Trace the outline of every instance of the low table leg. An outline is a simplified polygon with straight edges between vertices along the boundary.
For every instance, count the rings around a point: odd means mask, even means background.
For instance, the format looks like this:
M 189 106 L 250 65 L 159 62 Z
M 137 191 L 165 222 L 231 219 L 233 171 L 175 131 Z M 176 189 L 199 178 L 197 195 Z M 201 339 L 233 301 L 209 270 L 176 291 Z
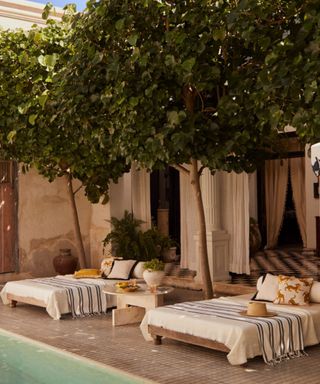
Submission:
M 145 314 L 145 309 L 140 307 L 126 307 L 128 308 L 113 309 L 112 314 L 112 325 L 115 326 L 132 324 L 136 323 L 140 323 L 143 318 Z
M 15 308 L 17 304 L 17 301 L 15 300 L 10 300 L 10 304 L 8 305 L 12 308 Z
M 152 336 L 154 340 L 154 345 L 161 345 L 162 343 L 162 336 L 156 335 L 152 335 Z

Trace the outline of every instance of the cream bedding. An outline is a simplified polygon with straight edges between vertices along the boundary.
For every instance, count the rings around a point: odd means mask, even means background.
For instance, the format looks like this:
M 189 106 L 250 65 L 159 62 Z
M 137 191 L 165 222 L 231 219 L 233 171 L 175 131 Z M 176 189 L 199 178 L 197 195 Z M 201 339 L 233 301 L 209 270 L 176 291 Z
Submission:
M 186 312 L 178 311 L 168 307 L 161 307 L 148 311 L 143 320 L 140 326 L 142 332 L 146 340 L 153 340 L 148 333 L 148 324 L 163 327 L 170 330 L 208 339 L 222 343 L 227 346 L 230 350 L 227 356 L 229 362 L 233 365 L 238 365 L 246 363 L 248 359 L 261 355 L 261 351 L 259 342 L 257 329 L 255 325 L 237 320 L 221 318 Z M 268 311 L 280 312 L 281 311 L 300 314 L 302 322 L 304 341 L 304 345 L 307 346 L 318 344 L 320 339 L 320 304 L 312 304 L 308 306 L 277 305 L 267 303 Z M 252 295 L 244 295 L 240 296 L 219 298 L 214 300 L 220 303 L 230 303 L 246 305 L 250 299 Z
M 70 313 L 68 302 L 66 289 L 62 287 L 57 287 L 41 284 L 35 279 L 28 279 L 24 280 L 11 282 L 6 283 L 1 291 L 0 295 L 4 304 L 10 304 L 7 295 L 12 294 L 22 297 L 39 300 L 45 303 L 47 312 L 52 318 L 56 320 L 60 319 L 62 314 Z M 86 278 L 80 280 L 83 282 L 89 283 L 101 286 L 113 285 L 119 280 L 111 280 L 95 278 L 94 279 Z M 116 297 L 111 295 L 107 295 L 107 307 L 110 308 L 116 306 Z M 75 280 L 72 275 L 67 275 L 65 276 L 57 276 L 57 278 Z

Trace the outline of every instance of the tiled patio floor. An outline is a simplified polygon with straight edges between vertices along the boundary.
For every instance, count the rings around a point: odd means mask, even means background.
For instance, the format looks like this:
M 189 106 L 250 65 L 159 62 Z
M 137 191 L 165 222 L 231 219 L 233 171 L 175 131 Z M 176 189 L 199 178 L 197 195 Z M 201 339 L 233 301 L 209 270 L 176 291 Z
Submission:
M 170 384 L 212 384 L 257 384 L 269 383 L 276 384 L 307 384 L 320 383 L 320 346 L 306 348 L 309 356 L 284 362 L 274 367 L 267 366 L 261 358 L 255 358 L 244 366 L 232 366 L 227 362 L 226 355 L 223 353 L 172 341 L 164 340 L 163 345 L 156 346 L 144 340 L 138 326 L 134 325 L 113 328 L 111 322 L 111 312 L 106 316 L 97 316 L 73 320 L 69 315 L 59 321 L 52 320 L 43 309 L 25 305 L 19 305 L 14 309 L 0 304 L 0 327 L 13 332 L 112 366 L 122 370 L 159 383 Z M 202 293 L 198 291 L 177 289 L 167 296 L 167 303 L 180 301 L 201 299 Z

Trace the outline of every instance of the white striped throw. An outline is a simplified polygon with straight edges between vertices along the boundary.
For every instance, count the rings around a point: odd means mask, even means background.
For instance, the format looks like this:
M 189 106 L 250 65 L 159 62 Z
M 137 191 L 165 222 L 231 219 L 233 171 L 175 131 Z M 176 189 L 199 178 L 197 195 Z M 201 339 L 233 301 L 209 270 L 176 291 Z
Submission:
M 222 318 L 244 322 L 252 324 L 257 328 L 259 342 L 263 358 L 266 363 L 272 365 L 282 361 L 284 359 L 288 359 L 305 355 L 302 325 L 301 317 L 297 314 L 280 311 L 277 316 L 271 317 L 244 317 L 238 313 L 247 309 L 243 305 L 224 303 L 220 303 L 208 301 L 187 302 L 168 306 L 167 307 L 180 311 L 209 316 Z
M 37 283 L 49 286 L 66 289 L 69 308 L 71 313 L 74 318 L 97 314 L 102 314 L 107 312 L 107 296 L 102 291 L 103 286 L 100 285 L 79 280 L 74 281 L 70 279 L 59 277 L 60 278 L 53 277 L 49 278 L 44 278 L 34 279 Z

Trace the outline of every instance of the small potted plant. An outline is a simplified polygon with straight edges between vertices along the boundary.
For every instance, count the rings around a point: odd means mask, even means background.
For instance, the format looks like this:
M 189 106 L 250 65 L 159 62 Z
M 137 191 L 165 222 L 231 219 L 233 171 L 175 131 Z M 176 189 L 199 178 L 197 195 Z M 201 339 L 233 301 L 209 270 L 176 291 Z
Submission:
M 150 244 L 149 249 L 156 249 L 156 253 L 154 256 L 154 252 L 147 252 L 151 256 L 150 259 L 157 257 L 161 259 L 165 262 L 172 262 L 176 260 L 176 255 L 177 243 L 167 235 L 162 234 L 157 227 L 153 226 L 150 229 L 143 233 L 144 237 L 144 241 L 146 245 Z
M 160 285 L 163 279 L 165 274 L 164 269 L 164 263 L 160 260 L 156 258 L 153 259 L 144 263 L 144 266 L 145 270 L 143 273 L 143 277 L 149 287 L 156 287 Z

